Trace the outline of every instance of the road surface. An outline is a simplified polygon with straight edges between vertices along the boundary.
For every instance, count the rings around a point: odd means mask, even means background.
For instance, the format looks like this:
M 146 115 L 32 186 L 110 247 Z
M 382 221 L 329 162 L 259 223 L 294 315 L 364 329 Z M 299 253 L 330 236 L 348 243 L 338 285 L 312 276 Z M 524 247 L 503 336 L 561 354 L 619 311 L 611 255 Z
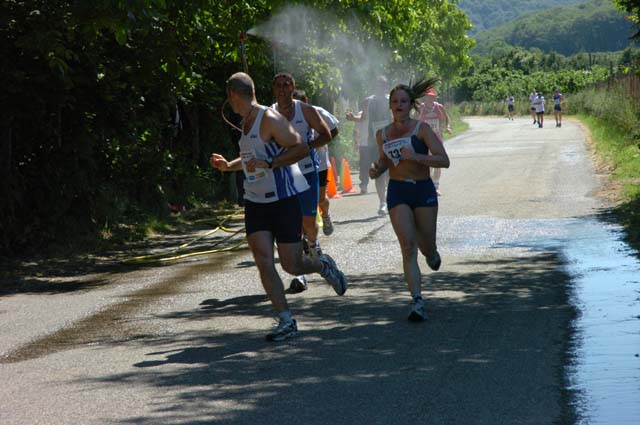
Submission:
M 320 238 L 324 250 L 335 258 L 350 280 L 348 294 L 339 298 L 319 277 L 313 277 L 308 292 L 287 296 L 301 332 L 299 338 L 278 344 L 264 342 L 264 335 L 274 324 L 271 307 L 264 295 L 248 250 L 193 257 L 159 266 L 100 268 L 89 274 L 63 270 L 57 275 L 36 276 L 20 290 L 0 296 L 0 423 L 5 424 L 368 424 L 542 424 L 573 423 L 575 414 L 565 372 L 572 338 L 571 321 L 576 312 L 569 302 L 570 279 L 558 246 L 539 242 L 555 239 L 562 219 L 591 216 L 602 206 L 594 195 L 599 186 L 581 127 L 568 119 L 561 128 L 532 126 L 530 119 L 473 118 L 469 131 L 445 143 L 452 166 L 442 174 L 438 237 L 443 264 L 439 272 L 430 272 L 421 259 L 429 322 L 417 324 L 406 321 L 409 299 L 403 279 L 400 252 L 388 218 L 380 216 L 372 182 L 367 195 L 349 196 L 331 201 L 336 230 L 333 236 Z

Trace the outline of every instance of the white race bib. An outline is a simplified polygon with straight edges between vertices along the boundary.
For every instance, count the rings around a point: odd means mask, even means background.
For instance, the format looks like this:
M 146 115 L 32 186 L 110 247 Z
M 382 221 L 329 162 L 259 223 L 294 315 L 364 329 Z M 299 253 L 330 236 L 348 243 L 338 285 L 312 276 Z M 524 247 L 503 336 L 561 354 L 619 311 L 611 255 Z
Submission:
M 407 137 L 384 142 L 382 147 L 385 154 L 393 163 L 396 167 L 401 159 L 401 150 L 406 147 L 411 149 L 411 137 Z
M 263 169 L 256 169 L 256 171 L 251 172 L 247 170 L 246 165 L 247 162 L 254 158 L 256 158 L 255 151 L 251 150 L 252 151 L 244 151 L 239 153 L 241 158 L 243 171 L 245 175 L 248 182 L 255 182 L 262 179 L 266 176 L 266 171 Z

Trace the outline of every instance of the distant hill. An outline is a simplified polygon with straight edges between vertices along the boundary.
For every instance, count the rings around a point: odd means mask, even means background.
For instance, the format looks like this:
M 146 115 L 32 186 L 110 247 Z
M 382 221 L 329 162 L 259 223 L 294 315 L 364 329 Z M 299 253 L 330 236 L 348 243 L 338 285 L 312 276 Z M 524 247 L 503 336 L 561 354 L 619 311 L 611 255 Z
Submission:
M 466 13 L 473 25 L 473 29 L 470 32 L 471 35 L 515 20 L 526 14 L 533 12 L 539 12 L 547 9 L 567 6 L 586 2 L 589 0 L 539 0 L 535 1 L 529 0 L 461 0 L 457 6 Z
M 601 52 L 622 50 L 631 45 L 629 38 L 633 33 L 632 23 L 626 19 L 623 14 L 615 8 L 610 0 L 592 0 L 585 3 L 570 6 L 551 9 L 535 13 L 531 13 L 514 21 L 477 34 L 474 53 L 481 54 L 488 53 L 493 45 L 502 41 L 510 45 L 527 49 L 538 48 L 545 52 L 553 51 L 568 56 L 580 52 Z

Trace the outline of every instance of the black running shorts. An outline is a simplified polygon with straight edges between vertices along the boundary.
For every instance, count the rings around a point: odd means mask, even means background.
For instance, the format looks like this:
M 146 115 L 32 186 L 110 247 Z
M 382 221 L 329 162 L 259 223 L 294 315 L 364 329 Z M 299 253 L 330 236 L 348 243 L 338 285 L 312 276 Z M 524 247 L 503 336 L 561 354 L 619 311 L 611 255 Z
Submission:
M 287 243 L 301 242 L 302 214 L 297 196 L 292 196 L 272 203 L 255 203 L 245 199 L 245 226 L 247 235 L 260 231 L 268 231 L 272 233 L 276 242 Z

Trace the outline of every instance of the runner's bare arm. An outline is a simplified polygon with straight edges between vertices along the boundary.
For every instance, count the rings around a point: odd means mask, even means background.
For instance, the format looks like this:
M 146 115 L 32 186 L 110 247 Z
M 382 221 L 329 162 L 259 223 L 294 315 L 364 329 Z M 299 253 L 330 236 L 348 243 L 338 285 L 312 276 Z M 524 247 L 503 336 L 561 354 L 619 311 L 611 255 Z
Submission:
M 331 141 L 332 137 L 331 132 L 317 110 L 308 104 L 301 104 L 303 114 L 312 129 L 313 128 L 318 135 L 314 140 L 310 141 L 309 145 L 313 148 L 318 148 L 325 145 Z
M 231 161 L 229 161 L 221 155 L 214 152 L 210 158 L 210 164 L 212 167 L 224 172 L 227 171 L 238 171 L 242 169 L 241 158 L 239 157 Z
M 430 126 L 426 125 L 421 125 L 419 131 L 418 136 L 425 144 L 428 148 L 430 154 L 428 155 L 413 153 L 410 158 L 405 159 L 412 159 L 430 167 L 441 168 L 449 168 L 450 164 L 449 158 L 440 139 Z M 403 158 L 407 151 L 403 150 Z
M 450 126 L 450 117 L 446 110 L 444 106 L 440 106 L 441 109 L 443 113 L 445 120 L 445 128 L 448 134 L 453 134 L 452 130 Z
M 384 153 L 382 146 L 383 143 L 382 138 L 382 130 L 378 130 L 376 133 L 376 138 L 378 146 L 379 156 L 379 160 L 371 164 L 369 171 L 369 176 L 374 179 L 378 177 L 388 169 L 388 159 Z
M 260 130 L 263 140 L 273 140 L 281 146 L 288 149 L 280 155 L 274 158 L 270 168 L 275 168 L 292 164 L 298 161 L 309 154 L 309 148 L 307 144 L 303 143 L 299 135 L 284 116 L 270 109 L 266 109 L 262 125 Z M 247 165 L 255 161 L 255 168 L 269 168 L 268 163 L 262 160 L 252 159 Z

